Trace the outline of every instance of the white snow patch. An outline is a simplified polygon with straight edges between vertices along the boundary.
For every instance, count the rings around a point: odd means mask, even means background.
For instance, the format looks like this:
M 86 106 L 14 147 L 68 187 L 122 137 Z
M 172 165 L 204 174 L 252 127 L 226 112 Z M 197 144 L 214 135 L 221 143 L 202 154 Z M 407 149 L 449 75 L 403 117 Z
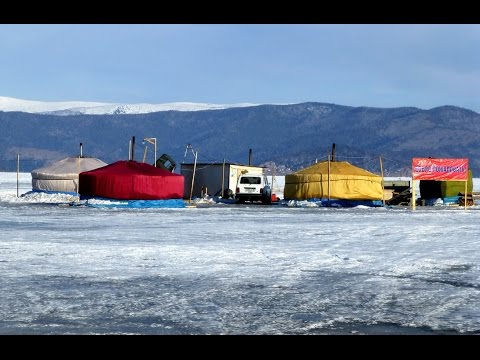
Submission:
M 134 104 L 114 103 L 77 101 L 54 102 L 49 102 L 26 100 L 8 97 L 0 97 L 0 111 L 10 112 L 14 111 L 18 111 L 30 113 L 51 113 L 59 115 L 90 114 L 138 114 L 165 111 L 191 111 L 214 110 L 243 107 L 251 107 L 261 105 L 252 103 L 220 104 L 185 102 L 159 103 L 161 104 L 139 103 Z

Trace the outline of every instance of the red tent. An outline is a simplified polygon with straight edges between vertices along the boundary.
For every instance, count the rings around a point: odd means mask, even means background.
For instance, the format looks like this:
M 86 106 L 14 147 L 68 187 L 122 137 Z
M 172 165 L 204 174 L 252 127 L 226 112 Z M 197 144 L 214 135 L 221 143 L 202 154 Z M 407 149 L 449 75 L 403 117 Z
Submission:
M 123 200 L 155 200 L 178 199 L 183 198 L 184 188 L 184 176 L 172 173 L 164 169 L 158 168 L 146 163 L 141 163 L 134 161 L 118 161 L 109 165 L 89 171 L 83 172 L 79 174 L 79 194 L 83 197 L 100 197 Z

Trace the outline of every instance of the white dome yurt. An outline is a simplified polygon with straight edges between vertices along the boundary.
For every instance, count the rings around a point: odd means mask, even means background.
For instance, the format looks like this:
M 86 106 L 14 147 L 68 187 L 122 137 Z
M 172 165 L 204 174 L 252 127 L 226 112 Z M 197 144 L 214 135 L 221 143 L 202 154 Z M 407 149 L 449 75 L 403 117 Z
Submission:
M 89 157 L 78 156 L 74 157 L 68 157 L 62 160 L 56 162 L 48 166 L 37 169 L 31 171 L 32 181 L 32 191 L 78 193 L 79 173 L 96 169 L 107 165 L 107 163 L 95 158 Z

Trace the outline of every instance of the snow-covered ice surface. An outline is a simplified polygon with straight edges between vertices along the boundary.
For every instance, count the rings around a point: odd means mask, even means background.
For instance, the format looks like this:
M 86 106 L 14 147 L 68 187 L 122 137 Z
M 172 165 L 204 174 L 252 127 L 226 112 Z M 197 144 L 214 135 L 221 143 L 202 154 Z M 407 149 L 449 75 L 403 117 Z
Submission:
M 61 198 L 53 198 L 50 203 L 16 196 L 16 178 L 14 173 L 0 173 L 0 334 L 341 334 L 451 334 L 480 333 L 480 207 L 420 207 L 414 212 L 405 207 L 348 209 L 199 203 L 196 208 L 170 209 L 104 209 L 70 205 Z M 22 193 L 30 190 L 31 174 L 21 174 Z

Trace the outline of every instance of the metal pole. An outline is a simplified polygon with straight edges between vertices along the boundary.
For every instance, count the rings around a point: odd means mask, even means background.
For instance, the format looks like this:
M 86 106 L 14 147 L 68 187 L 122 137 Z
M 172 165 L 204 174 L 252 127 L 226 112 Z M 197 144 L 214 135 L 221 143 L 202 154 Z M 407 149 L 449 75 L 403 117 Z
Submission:
M 78 157 L 77 166 L 77 172 L 78 176 L 77 180 L 76 189 L 77 197 L 79 193 L 79 176 L 81 171 L 79 170 L 81 169 L 80 164 L 81 166 L 80 162 L 81 156 Z
M 274 182 L 275 180 L 276 170 L 276 165 L 274 165 L 273 168 L 272 176 L 272 180 L 271 187 L 273 193 Z
M 154 138 L 154 165 L 156 168 L 157 154 L 157 138 Z
M 132 153 L 131 156 L 131 160 L 134 161 L 135 147 L 135 136 L 133 136 L 132 139 L 132 145 L 131 149 Z
M 222 179 L 221 196 L 223 199 L 224 195 L 224 188 L 225 172 L 224 174 L 225 170 L 225 158 L 223 159 L 222 172 Z
M 196 169 L 197 157 L 198 151 L 194 153 L 194 165 L 192 178 L 191 187 L 189 203 L 191 203 L 192 199 L 194 183 Z
M 19 154 L 17 154 L 17 199 L 19 196 L 19 165 L 20 167 L 19 162 Z

